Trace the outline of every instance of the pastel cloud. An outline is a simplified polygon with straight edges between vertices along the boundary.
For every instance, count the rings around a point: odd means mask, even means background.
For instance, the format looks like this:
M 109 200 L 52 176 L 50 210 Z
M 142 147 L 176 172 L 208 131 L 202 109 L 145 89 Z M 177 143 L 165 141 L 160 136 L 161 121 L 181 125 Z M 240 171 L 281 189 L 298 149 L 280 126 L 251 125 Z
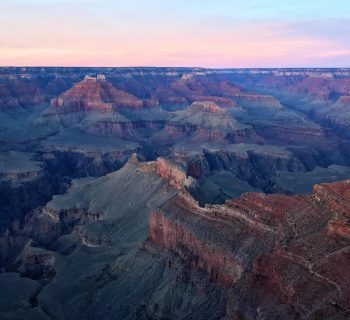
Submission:
M 327 1 L 318 1 L 310 0 L 306 6 L 304 1 L 253 0 L 249 2 L 241 0 L 236 1 L 220 0 L 215 2 L 206 0 L 200 1 L 171 0 L 167 1 L 153 0 L 131 0 L 127 2 L 106 0 L 79 0 L 75 1 L 59 0 L 48 1 L 36 0 L 5 0 L 0 3 L 0 64 L 5 65 L 128 66 L 132 65 L 165 66 L 249 67 L 291 66 L 350 66 L 350 21 L 346 16 L 350 7 L 342 1 L 334 0 L 332 5 Z M 317 20 L 313 13 L 318 12 Z

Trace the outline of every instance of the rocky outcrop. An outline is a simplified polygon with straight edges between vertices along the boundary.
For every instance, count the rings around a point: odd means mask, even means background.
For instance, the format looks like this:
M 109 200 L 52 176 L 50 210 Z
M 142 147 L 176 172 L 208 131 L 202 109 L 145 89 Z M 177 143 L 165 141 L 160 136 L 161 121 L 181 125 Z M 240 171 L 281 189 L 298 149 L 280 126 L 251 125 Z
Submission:
M 181 194 L 150 215 L 150 226 L 149 237 L 150 241 L 179 255 L 186 264 L 205 272 L 213 279 L 229 287 L 239 280 L 244 270 L 254 259 L 259 253 L 260 246 L 264 245 L 268 248 L 273 247 L 274 243 L 272 229 L 260 222 L 254 220 L 235 209 L 228 207 L 210 207 L 200 208 L 192 198 L 185 194 Z M 258 244 L 248 241 L 249 237 L 265 237 L 265 241 Z M 240 238 L 240 228 L 245 228 L 246 238 Z M 247 251 L 242 251 L 243 246 Z
M 192 182 L 193 184 L 193 179 L 187 177 L 187 176 L 183 169 L 182 169 L 166 160 L 162 158 L 158 158 L 156 162 L 156 174 L 157 174 L 168 182 L 169 185 L 177 189 L 181 189 L 185 187 L 188 187 Z
M 176 142 L 187 138 L 194 142 L 214 141 L 217 143 L 227 143 L 230 141 L 234 141 L 238 142 L 259 139 L 252 128 L 237 121 L 228 110 L 220 107 L 216 103 L 209 101 L 196 101 L 191 106 L 186 109 L 181 111 L 177 111 L 171 119 L 165 123 L 164 131 L 162 134 L 168 136 L 168 141 Z
M 161 212 L 153 211 L 150 215 L 150 231 L 149 238 L 153 243 L 171 251 L 179 255 L 190 267 L 197 268 L 207 273 L 211 279 L 220 283 L 226 286 L 231 286 L 240 278 L 243 270 L 242 266 L 237 262 L 233 256 L 226 252 L 213 248 L 204 241 L 199 239 L 180 224 L 174 223 L 166 218 Z
M 87 111 L 95 110 L 103 112 L 111 112 L 115 109 L 120 107 L 137 108 L 143 107 L 143 102 L 139 99 L 132 95 L 117 89 L 113 87 L 113 85 L 106 81 L 105 76 L 100 75 L 95 78 L 87 76 L 80 82 L 74 85 L 72 88 L 65 92 L 57 98 L 52 99 L 51 105 L 56 108 L 58 112 L 75 112 L 84 110 Z
M 299 317 L 305 319 L 314 319 L 334 317 L 338 319 L 346 319 L 350 313 L 348 282 L 346 265 L 349 258 L 349 250 L 350 180 L 326 185 L 315 185 L 312 196 L 284 196 L 249 193 L 236 200 L 227 201 L 225 205 L 201 207 L 186 195 L 179 195 L 151 213 L 149 238 L 152 243 L 176 254 L 189 266 L 207 273 L 211 279 L 231 288 L 228 308 L 231 317 L 242 316 L 247 319 L 255 319 L 259 317 L 295 319 Z M 264 300 L 263 295 L 270 298 Z M 279 306 L 276 312 L 276 302 Z

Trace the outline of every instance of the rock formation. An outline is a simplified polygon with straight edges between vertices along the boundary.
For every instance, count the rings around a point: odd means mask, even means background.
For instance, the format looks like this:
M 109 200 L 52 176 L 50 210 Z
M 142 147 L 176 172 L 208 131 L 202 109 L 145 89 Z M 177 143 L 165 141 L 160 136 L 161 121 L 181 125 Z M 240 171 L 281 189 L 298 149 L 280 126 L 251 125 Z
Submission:
M 187 138 L 193 142 L 215 141 L 217 143 L 228 143 L 228 141 L 232 141 L 239 142 L 253 140 L 257 141 L 259 138 L 251 127 L 238 122 L 228 110 L 218 106 L 215 102 L 209 101 L 195 101 L 193 104 L 184 110 L 175 112 L 173 116 L 165 125 L 164 131 L 160 135 L 167 137 L 168 141 L 176 141 L 183 140 Z
M 54 107 L 64 110 L 63 112 L 71 111 L 71 112 L 84 110 L 88 111 L 93 110 L 97 110 L 103 112 L 110 112 L 117 108 L 121 107 L 138 108 L 143 106 L 143 102 L 139 99 L 132 95 L 117 89 L 113 87 L 113 85 L 106 81 L 105 75 L 98 75 L 96 78 L 94 77 L 87 76 L 80 82 L 76 84 L 57 98 L 52 99 L 51 104 Z
M 151 213 L 149 238 L 152 243 L 176 254 L 189 266 L 207 273 L 210 278 L 229 288 L 228 295 L 232 295 L 232 305 L 228 307 L 232 318 L 242 316 L 247 319 L 265 318 L 276 319 L 281 316 L 287 319 L 303 318 L 314 319 L 334 317 L 345 320 L 350 311 L 347 275 L 348 247 L 350 243 L 349 225 L 350 205 L 350 181 L 346 181 L 327 185 L 316 185 L 311 196 L 290 197 L 286 196 L 269 196 L 253 193 L 247 194 L 236 200 L 227 201 L 225 205 L 200 208 L 196 202 L 185 194 L 181 194 Z M 273 301 L 278 301 L 278 314 L 276 310 L 277 304 L 263 298 L 262 292 Z

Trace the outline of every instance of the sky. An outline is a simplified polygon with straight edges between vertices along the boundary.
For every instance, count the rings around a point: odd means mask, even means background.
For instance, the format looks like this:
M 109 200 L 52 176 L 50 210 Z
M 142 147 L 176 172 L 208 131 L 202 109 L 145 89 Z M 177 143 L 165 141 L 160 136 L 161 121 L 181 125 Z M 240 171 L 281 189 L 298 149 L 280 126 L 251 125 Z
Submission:
M 0 65 L 7 66 L 170 66 L 223 68 L 246 67 L 350 67 L 350 0 L 149 0 L 0 0 Z

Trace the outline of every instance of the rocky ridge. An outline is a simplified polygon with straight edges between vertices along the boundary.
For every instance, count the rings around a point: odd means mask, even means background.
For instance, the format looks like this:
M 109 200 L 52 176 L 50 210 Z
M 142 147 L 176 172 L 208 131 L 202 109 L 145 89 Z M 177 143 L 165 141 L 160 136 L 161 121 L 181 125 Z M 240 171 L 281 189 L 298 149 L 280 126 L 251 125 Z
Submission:
M 190 267 L 204 271 L 211 279 L 231 288 L 232 300 L 233 305 L 228 307 L 232 318 L 242 315 L 247 319 L 254 319 L 259 316 L 274 319 L 283 314 L 286 319 L 302 318 L 311 319 L 335 317 L 346 319 L 349 315 L 349 294 L 346 281 L 339 281 L 346 273 L 345 266 L 348 260 L 350 199 L 350 181 L 315 186 L 312 195 L 295 197 L 249 193 L 236 200 L 227 201 L 225 205 L 200 207 L 188 196 L 180 194 L 160 208 L 151 212 L 149 238 L 152 243 L 176 254 Z M 259 292 L 265 292 L 273 301 L 278 300 L 280 309 L 276 315 L 275 305 L 259 296 Z M 256 302 L 252 301 L 252 296 L 257 297 Z

